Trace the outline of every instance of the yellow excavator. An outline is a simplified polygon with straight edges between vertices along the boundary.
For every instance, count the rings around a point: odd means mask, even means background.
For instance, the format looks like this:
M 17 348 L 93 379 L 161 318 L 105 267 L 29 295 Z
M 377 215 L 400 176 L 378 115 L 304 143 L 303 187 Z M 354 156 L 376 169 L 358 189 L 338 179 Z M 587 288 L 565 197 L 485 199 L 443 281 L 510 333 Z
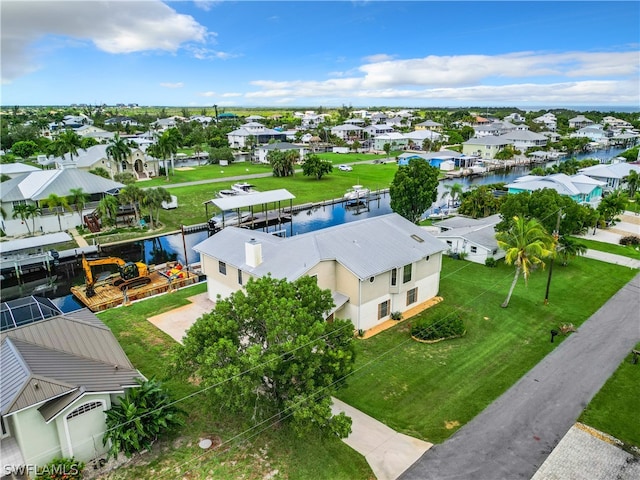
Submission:
M 151 279 L 149 275 L 150 271 L 149 267 L 145 264 L 141 262 L 129 262 L 117 257 L 110 257 L 87 260 L 83 254 L 82 262 L 86 280 L 86 293 L 87 297 L 93 297 L 95 294 L 95 288 L 96 279 L 93 274 L 92 267 L 102 265 L 117 265 L 119 276 L 113 280 L 113 285 L 123 290 L 127 288 L 137 287 L 151 283 Z

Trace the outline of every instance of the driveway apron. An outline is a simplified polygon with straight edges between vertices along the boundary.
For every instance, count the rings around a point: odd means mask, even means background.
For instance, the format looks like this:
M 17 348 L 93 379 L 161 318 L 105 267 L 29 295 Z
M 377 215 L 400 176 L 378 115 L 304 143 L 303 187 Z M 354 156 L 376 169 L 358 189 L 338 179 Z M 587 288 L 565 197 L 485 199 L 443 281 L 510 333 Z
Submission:
M 422 479 L 446 480 L 451 479 L 495 480 L 504 479 L 530 479 L 571 427 L 586 406 L 640 339 L 640 273 L 620 290 L 593 315 L 583 325 L 506 392 L 470 422 L 442 444 L 433 447 L 399 477 L 405 480 Z

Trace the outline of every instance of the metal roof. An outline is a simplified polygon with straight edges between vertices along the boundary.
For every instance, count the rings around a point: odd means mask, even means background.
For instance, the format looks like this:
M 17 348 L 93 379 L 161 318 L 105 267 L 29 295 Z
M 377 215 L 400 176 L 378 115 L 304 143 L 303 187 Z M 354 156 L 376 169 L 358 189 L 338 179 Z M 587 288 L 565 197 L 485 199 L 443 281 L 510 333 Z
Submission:
M 396 214 L 389 214 L 332 227 L 287 238 L 281 238 L 262 232 L 233 227 L 226 228 L 195 246 L 195 250 L 258 276 L 263 276 L 269 273 L 278 278 L 293 280 L 302 276 L 321 261 L 333 260 L 343 265 L 361 280 L 377 275 L 393 268 L 409 264 L 427 256 L 446 250 L 446 245 L 413 223 Z M 244 244 L 252 239 L 262 244 L 263 262 L 254 268 L 246 264 Z
M 91 391 L 121 391 L 124 387 L 133 385 L 138 378 L 144 378 L 132 365 L 110 330 L 93 314 L 87 311 L 53 317 L 36 323 L 4 331 L 0 335 L 1 344 L 0 353 L 0 409 L 3 415 L 43 402 L 52 400 L 81 388 Z M 54 408 L 46 411 L 52 415 Z
M 237 195 L 232 197 L 222 198 L 214 198 L 204 203 L 211 203 L 223 211 L 239 209 L 258 205 L 287 200 L 291 200 L 295 198 L 295 196 L 285 189 L 277 189 L 279 190 L 274 190 L 243 195 Z
M 45 247 L 56 244 L 71 241 L 72 237 L 66 232 L 58 232 L 56 233 L 48 234 L 19 239 L 0 242 L 0 253 L 5 254 L 22 250 L 32 249 L 41 247 Z

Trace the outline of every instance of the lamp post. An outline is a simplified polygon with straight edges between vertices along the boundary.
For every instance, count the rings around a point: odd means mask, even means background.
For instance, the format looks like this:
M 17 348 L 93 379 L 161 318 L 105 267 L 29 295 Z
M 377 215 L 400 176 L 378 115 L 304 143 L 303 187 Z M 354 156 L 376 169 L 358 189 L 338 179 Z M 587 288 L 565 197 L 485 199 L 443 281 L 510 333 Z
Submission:
M 558 211 L 556 227 L 553 233 L 553 236 L 555 244 L 554 249 L 555 247 L 556 254 L 559 249 L 558 245 L 559 233 L 560 224 L 562 216 L 562 207 Z M 554 259 L 554 257 L 551 257 L 549 266 L 549 270 L 544 302 L 545 305 L 548 305 L 549 292 L 550 288 Z M 552 339 L 553 342 L 553 336 Z

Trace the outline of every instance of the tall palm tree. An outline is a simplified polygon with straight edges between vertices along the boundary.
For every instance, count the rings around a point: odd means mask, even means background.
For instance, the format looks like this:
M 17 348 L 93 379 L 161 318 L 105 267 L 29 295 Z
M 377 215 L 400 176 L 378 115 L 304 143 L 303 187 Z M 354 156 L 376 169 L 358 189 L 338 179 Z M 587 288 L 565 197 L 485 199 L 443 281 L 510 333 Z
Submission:
M 36 229 L 35 226 L 35 218 L 41 215 L 42 214 L 42 210 L 41 209 L 38 205 L 34 204 L 27 204 L 27 206 L 26 210 L 27 214 L 26 216 L 27 218 L 31 218 L 32 222 L 32 230 L 35 234 Z
M 533 268 L 539 265 L 545 267 L 544 259 L 551 258 L 555 252 L 555 243 L 553 238 L 536 219 L 524 219 L 516 216 L 510 229 L 496 234 L 498 246 L 506 252 L 505 263 L 509 265 L 514 264 L 516 268 L 514 277 L 506 299 L 501 306 L 506 309 L 521 272 L 526 284 Z
M 558 256 L 560 259 L 562 266 L 567 266 L 570 259 L 574 258 L 577 256 L 584 255 L 587 251 L 587 246 L 573 238 L 566 236 L 562 236 L 559 240 L 559 247 L 557 251 Z
M 631 170 L 625 179 L 627 184 L 629 198 L 634 198 L 636 192 L 640 186 L 640 176 L 637 171 Z
M 456 202 L 461 196 L 463 192 L 463 188 L 462 184 L 456 182 L 452 184 L 443 186 L 446 190 L 442 195 L 441 199 L 446 199 L 444 198 L 450 197 L 447 203 L 448 205 Z
M 111 195 L 105 195 L 100 201 L 97 207 L 98 212 L 101 219 L 104 224 L 111 224 L 115 225 L 117 222 L 117 213 L 119 206 L 119 201 L 115 196 Z
M 156 226 L 159 224 L 159 219 L 161 207 L 163 202 L 171 202 L 171 195 L 167 190 L 161 187 L 150 189 L 144 191 L 144 197 L 141 203 L 148 208 L 150 217 L 150 228 L 154 229 L 154 217 Z
M 139 225 L 140 221 L 140 217 L 139 212 L 138 205 L 143 199 L 145 194 L 144 191 L 134 184 L 129 184 L 120 190 L 119 195 L 120 202 L 127 203 L 131 206 L 134 211 L 135 219 L 135 224 Z
M 62 197 L 52 192 L 46 199 L 41 202 L 49 208 L 49 209 L 54 210 L 59 222 L 59 231 L 62 231 L 61 220 L 61 213 L 70 208 L 68 201 L 66 197 Z
M 157 150 L 163 160 L 163 164 L 165 169 L 166 179 L 169 180 L 169 169 L 166 160 L 169 158 L 173 158 L 174 153 L 177 153 L 178 145 L 178 136 L 171 132 L 171 130 L 178 131 L 174 129 L 170 129 L 165 131 L 158 139 L 157 144 Z
M 80 226 L 83 223 L 82 214 L 85 205 L 89 198 L 89 194 L 83 191 L 82 187 L 69 190 L 70 194 L 67 198 L 69 203 L 73 205 L 78 213 L 80 221 Z
M 120 172 L 122 162 L 128 158 L 131 153 L 131 149 L 121 137 L 116 133 L 109 143 L 106 149 L 106 153 L 108 157 L 112 159 L 117 165 L 117 171 Z
M 73 157 L 78 155 L 78 148 L 81 148 L 81 139 L 79 135 L 72 130 L 68 129 L 58 135 L 56 142 L 59 150 L 59 154 L 62 156 L 68 152 L 70 156 L 70 160 L 73 160 Z
M 12 218 L 14 219 L 19 218 L 26 226 L 30 236 L 31 232 L 27 220 L 29 215 L 28 212 L 28 204 L 18 204 L 13 207 L 13 211 Z

